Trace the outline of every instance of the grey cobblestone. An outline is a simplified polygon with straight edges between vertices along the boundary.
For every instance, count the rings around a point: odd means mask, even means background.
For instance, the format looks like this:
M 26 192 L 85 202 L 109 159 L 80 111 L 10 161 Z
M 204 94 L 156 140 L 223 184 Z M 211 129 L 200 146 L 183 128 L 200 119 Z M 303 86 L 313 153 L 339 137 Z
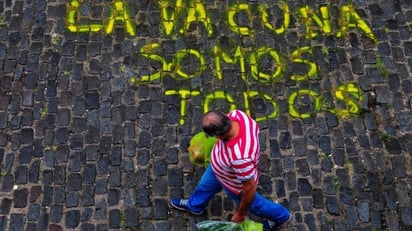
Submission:
M 292 211 L 292 221 L 282 230 L 411 230 L 410 159 L 412 147 L 411 137 L 412 81 L 410 77 L 412 45 L 411 38 L 412 6 L 408 1 L 375 1 L 369 0 L 316 2 L 308 4 L 301 1 L 286 1 L 291 17 L 288 26 L 281 32 L 285 16 L 279 1 L 200 1 L 212 23 L 213 34 L 208 36 L 201 20 L 190 24 L 187 32 L 183 33 L 189 1 L 174 14 L 176 1 L 169 1 L 168 16 L 162 15 L 161 5 L 157 1 L 117 2 L 125 4 L 135 31 L 134 35 L 129 34 L 124 21 L 117 20 L 111 32 L 107 26 L 108 16 L 115 5 L 105 1 L 77 1 L 75 25 L 90 29 L 89 23 L 103 26 L 100 31 L 70 32 L 68 25 L 70 1 L 2 1 L 0 5 L 0 230 L 194 230 L 197 222 L 207 219 L 228 220 L 237 206 L 222 193 L 214 197 L 205 214 L 197 217 L 173 210 L 168 205 L 170 197 L 188 196 L 198 181 L 204 169 L 190 164 L 187 152 L 191 137 L 201 129 L 199 122 L 205 109 L 239 107 L 260 120 L 261 136 L 260 192 L 265 196 L 283 203 Z M 307 5 L 325 23 L 319 7 L 327 7 L 332 24 L 329 33 L 315 21 L 305 20 L 298 9 Z M 357 15 L 372 30 L 369 35 L 352 13 L 345 32 L 341 24 L 346 4 L 352 4 Z M 251 35 L 240 35 L 228 18 L 228 12 L 235 4 L 244 4 L 251 11 L 235 9 L 234 23 L 251 31 Z M 214 46 L 219 47 L 227 57 L 220 60 L 223 77 L 219 80 Z M 291 77 L 295 74 L 306 74 L 312 61 L 316 66 L 317 76 L 304 76 L 300 82 Z M 170 35 L 166 34 L 163 17 L 173 17 L 177 19 Z M 302 89 L 318 94 L 319 98 L 300 92 L 293 103 L 290 96 Z M 278 69 L 282 77 L 266 80 L 261 77 Z M 152 81 L 130 84 L 133 77 L 137 79 L 149 74 Z M 268 3 L 268 24 L 258 9 Z M 357 85 L 358 94 L 341 87 L 350 83 Z M 142 46 L 158 43 L 158 47 L 147 49 L 145 58 Z M 203 64 L 188 48 L 198 52 L 205 59 Z M 236 46 L 242 47 L 243 59 L 235 55 Z M 225 93 L 223 98 L 213 99 L 221 89 Z M 257 51 L 265 46 L 274 53 Z M 306 46 L 309 52 L 293 51 Z M 268 117 L 272 109 L 277 113 L 272 119 Z M 194 75 L 184 78 L 179 71 Z M 250 60 L 253 55 L 258 57 L 255 64 Z M 271 32 L 268 25 L 280 30 Z M 318 34 L 308 35 L 309 28 Z M 367 37 L 373 34 L 376 42 Z M 293 108 L 299 115 L 293 117 Z M 158 70 L 161 76 L 155 80 Z M 247 98 L 247 94 L 258 96 Z

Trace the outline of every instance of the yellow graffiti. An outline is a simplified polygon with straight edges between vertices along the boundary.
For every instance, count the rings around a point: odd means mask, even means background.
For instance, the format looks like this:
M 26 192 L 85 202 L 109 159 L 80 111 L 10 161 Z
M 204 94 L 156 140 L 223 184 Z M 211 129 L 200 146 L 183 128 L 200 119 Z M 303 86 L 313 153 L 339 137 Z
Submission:
M 216 75 L 218 79 L 222 79 L 223 77 L 222 69 L 221 64 L 222 59 L 224 60 L 223 61 L 230 64 L 234 64 L 239 62 L 241 76 L 243 80 L 247 80 L 245 76 L 246 72 L 245 62 L 243 49 L 239 46 L 235 49 L 235 52 L 232 59 L 227 53 L 226 53 L 222 51 L 222 50 L 219 46 L 215 45 L 213 49 L 213 53 L 215 60 Z
M 158 62 L 162 64 L 162 69 L 154 74 L 146 75 L 139 78 L 141 82 L 153 81 L 158 79 L 164 75 L 169 74 L 174 77 L 179 76 L 183 78 L 188 79 L 195 77 L 202 73 L 206 66 L 204 58 L 200 53 L 200 52 L 194 49 L 184 49 L 177 52 L 172 62 L 167 62 L 161 55 L 155 54 L 157 50 L 161 45 L 157 43 L 150 43 L 152 44 L 147 44 L 140 49 L 141 55 L 150 59 Z M 197 61 L 198 61 L 199 65 L 198 69 L 192 73 L 187 73 L 183 71 L 181 63 L 184 58 L 189 55 L 194 56 Z
M 219 91 L 215 91 L 212 93 L 207 95 L 205 99 L 204 100 L 204 112 L 208 112 L 210 110 L 210 106 L 209 106 L 213 101 L 218 100 L 226 100 L 230 105 L 230 110 L 232 110 L 236 109 L 236 107 L 235 102 L 232 96 L 227 93 L 223 92 L 225 91 L 221 91 L 217 90 Z
M 169 63 L 161 56 L 156 54 L 152 54 L 157 50 L 157 48 L 161 45 L 157 43 L 150 43 L 152 44 L 147 44 L 140 49 L 141 55 L 148 58 L 156 61 L 161 63 L 162 65 L 162 70 L 150 75 L 141 76 L 140 81 L 144 82 L 147 81 L 153 81 L 161 77 L 163 72 L 171 72 L 173 63 Z
M 257 121 L 262 121 L 268 119 L 276 118 L 276 117 L 278 114 L 278 108 L 277 103 L 272 100 L 272 97 L 266 94 L 261 94 L 257 91 L 249 91 L 243 93 L 244 97 L 245 106 L 246 110 L 245 110 L 247 114 L 251 115 L 251 113 L 249 103 L 250 98 L 255 98 L 262 95 L 265 100 L 270 102 L 274 108 L 272 113 L 268 115 L 263 117 L 258 117 L 254 119 Z
M 236 4 L 230 7 L 230 9 L 228 13 L 227 12 L 228 21 L 231 30 L 241 35 L 250 35 L 250 31 L 249 27 L 245 26 L 239 26 L 235 20 L 234 18 L 236 14 L 242 11 L 245 11 L 249 17 L 250 18 L 251 17 L 251 13 L 249 9 L 249 4 L 243 3 L 239 4 Z
M 309 70 L 307 74 L 305 75 L 292 75 L 291 78 L 292 80 L 299 81 L 303 81 L 313 77 L 317 76 L 317 67 L 315 63 L 313 62 L 311 62 L 302 58 L 302 54 L 305 53 L 313 54 L 312 53 L 312 51 L 310 47 L 301 47 L 303 48 L 299 48 L 292 52 L 291 57 L 292 61 L 295 63 L 302 63 L 308 65 L 309 65 Z
M 335 95 L 337 99 L 342 101 L 346 104 L 348 108 L 347 109 L 331 110 L 334 112 L 340 115 L 345 116 L 352 114 L 357 114 L 361 111 L 358 102 L 362 101 L 363 96 L 361 91 L 354 83 L 350 83 L 338 87 L 336 91 L 335 90 Z
M 313 98 L 315 103 L 314 108 L 314 113 L 319 111 L 321 107 L 321 99 L 318 93 L 314 91 L 310 90 L 303 89 L 295 92 L 291 94 L 288 100 L 289 112 L 290 115 L 294 117 L 299 118 L 305 119 L 310 117 L 311 113 L 310 112 L 302 113 L 295 109 L 295 103 L 298 98 L 298 97 L 302 97 L 303 95 L 307 95 Z
M 349 28 L 358 28 L 366 34 L 366 36 L 376 42 L 377 40 L 375 36 L 370 28 L 367 24 L 359 15 L 354 7 L 350 5 L 344 5 L 346 6 L 342 6 L 341 11 L 341 23 L 340 21 L 341 27 L 340 32 L 337 33 L 337 37 L 347 36 Z
M 66 26 L 69 31 L 74 32 L 99 32 L 103 28 L 102 24 L 93 23 L 87 24 L 77 24 L 78 22 L 78 10 L 83 0 L 71 0 L 68 4 L 67 6 L 68 10 L 66 17 Z
M 361 18 L 352 5 L 342 5 L 340 11 L 340 18 L 337 23 L 339 27 L 336 33 L 333 33 L 332 23 L 328 6 L 321 6 L 318 14 L 308 6 L 300 7 L 297 11 L 306 29 L 306 37 L 311 39 L 317 36 L 319 33 L 314 31 L 314 24 L 318 26 L 320 32 L 325 35 L 334 35 L 338 37 L 347 36 L 351 28 L 357 28 L 373 41 L 377 41 L 373 32 L 366 22 Z M 161 23 L 164 33 L 169 36 L 172 35 L 173 31 L 177 31 L 181 34 L 185 34 L 189 31 L 192 24 L 199 21 L 203 26 L 209 38 L 214 34 L 213 23 L 207 11 L 205 6 L 201 0 L 176 0 L 175 2 L 167 0 L 159 0 L 160 15 Z M 100 32 L 103 28 L 106 34 L 112 34 L 116 22 L 122 22 L 127 33 L 132 36 L 136 36 L 135 23 L 129 13 L 125 0 L 113 0 L 110 15 L 106 23 L 90 23 L 80 24 L 78 11 L 80 6 L 84 0 L 72 0 L 67 4 L 66 25 L 67 29 L 72 32 Z M 237 14 L 245 11 L 250 21 L 254 16 L 251 4 L 246 3 L 238 3 L 230 6 L 227 10 L 227 18 L 230 29 L 237 34 L 242 35 L 249 36 L 253 35 L 253 30 L 247 26 L 238 24 L 235 19 Z M 269 20 L 268 6 L 260 3 L 257 7 L 257 12 L 259 12 L 263 26 L 276 34 L 285 33 L 290 24 L 290 9 L 286 2 L 282 2 L 278 5 L 283 12 L 283 23 L 276 29 Z M 178 25 L 182 27 L 178 31 L 176 28 Z M 182 22 L 181 26 L 178 22 Z
M 298 11 L 302 21 L 305 25 L 306 29 L 306 37 L 309 39 L 316 37 L 319 34 L 315 32 L 314 33 L 312 25 L 314 23 L 320 28 L 322 33 L 326 35 L 331 35 L 332 33 L 331 19 L 329 15 L 329 10 L 327 6 L 322 6 L 319 8 L 320 16 L 315 13 L 313 9 L 308 6 L 303 6 Z M 361 18 L 352 5 L 345 5 L 341 7 L 341 17 L 339 21 L 340 29 L 336 34 L 337 37 L 347 36 L 349 28 L 359 28 L 368 37 L 374 41 L 377 41 L 372 31 L 365 21 Z
M 251 99 L 262 98 L 266 104 L 270 105 L 270 110 L 264 112 L 265 115 L 254 119 L 260 121 L 276 118 L 280 112 L 278 104 L 271 95 L 255 90 L 250 90 L 254 85 L 246 81 L 251 81 L 268 84 L 284 79 L 288 64 L 298 64 L 305 67 L 305 73 L 290 73 L 290 79 L 297 82 L 310 80 L 318 77 L 318 68 L 316 63 L 311 60 L 313 52 L 310 46 L 298 47 L 289 54 L 280 54 L 274 48 L 266 46 L 256 47 L 236 45 L 227 49 L 214 44 L 212 51 L 189 48 L 180 49 L 171 57 L 163 55 L 161 43 L 149 43 L 140 48 L 140 54 L 152 62 L 150 73 L 146 73 L 139 77 L 131 77 L 130 82 L 135 85 L 144 82 L 156 81 L 166 75 L 186 80 L 198 77 L 209 67 L 219 81 L 224 78 L 224 68 L 229 65 L 238 65 L 235 69 L 247 86 L 248 91 L 242 92 L 245 110 L 250 116 L 251 112 Z M 376 42 L 376 38 L 372 30 L 356 11 L 352 5 L 340 5 L 340 17 L 335 17 L 333 22 L 329 6 L 320 6 L 317 11 L 308 6 L 298 7 L 296 13 L 299 17 L 306 39 L 312 39 L 320 34 L 339 37 L 348 36 L 350 30 L 356 29 L 369 38 Z M 254 31 L 251 26 L 257 19 L 261 20 L 263 26 L 273 34 L 280 35 L 287 32 L 291 22 L 291 14 L 287 1 L 280 1 L 279 6 L 282 15 L 270 15 L 272 6 L 261 4 L 235 3 L 223 9 L 217 9 L 224 11 L 227 21 L 223 22 L 231 32 L 243 36 L 254 36 Z M 340 116 L 359 114 L 361 110 L 360 103 L 363 99 L 362 90 L 352 83 L 348 83 L 336 88 L 332 94 L 335 101 L 341 102 L 337 109 L 322 108 L 322 97 L 318 92 L 307 89 L 297 89 L 287 96 L 289 116 L 305 119 L 322 110 L 327 110 Z M 209 14 L 202 0 L 159 0 L 160 23 L 164 33 L 169 36 L 175 33 L 183 35 L 189 33 L 193 25 L 201 25 L 209 38 L 214 35 L 214 25 L 212 19 L 217 21 Z M 68 30 L 75 33 L 81 32 L 92 33 L 101 31 L 107 34 L 111 34 L 117 25 L 122 25 L 126 33 L 132 36 L 136 36 L 135 19 L 130 14 L 125 0 L 112 0 L 108 17 L 101 23 L 84 23 L 85 19 L 80 13 L 80 8 L 85 0 L 69 0 L 65 21 Z M 187 114 L 187 106 L 192 97 L 204 96 L 202 105 L 204 112 L 209 111 L 215 101 L 223 101 L 228 104 L 231 110 L 238 108 L 234 97 L 225 91 L 212 89 L 205 95 L 199 90 L 165 90 L 165 96 L 179 95 L 180 99 L 180 116 L 179 123 L 183 125 Z M 239 14 L 246 15 L 247 24 L 242 25 L 238 18 Z M 273 22 L 272 17 L 281 16 L 284 21 Z M 310 104 L 302 105 L 309 98 Z M 212 55 L 205 59 L 204 55 Z
M 160 0 L 159 3 L 162 25 L 163 25 L 164 33 L 170 36 L 176 26 L 177 17 L 180 13 L 186 15 L 186 19 L 184 22 L 183 28 L 178 31 L 182 34 L 188 33 L 190 26 L 193 22 L 198 22 L 202 23 L 209 37 L 213 34 L 213 28 L 211 19 L 208 17 L 207 12 L 201 0 L 190 0 L 187 5 L 183 4 L 183 0 L 177 0 L 174 7 L 174 11 L 170 12 L 172 7 L 170 1 L 164 0 Z
M 112 33 L 115 23 L 116 22 L 122 22 L 124 23 L 126 32 L 130 35 L 133 36 L 136 34 L 135 29 L 134 21 L 131 19 L 125 4 L 122 0 L 115 0 L 113 4 L 114 8 L 111 9 L 111 11 L 109 19 L 106 25 L 105 31 L 106 35 Z
M 263 79 L 264 82 L 268 82 L 272 80 L 277 80 L 281 78 L 284 67 L 277 52 L 277 51 L 272 48 L 268 47 L 261 47 L 255 52 L 251 53 L 250 58 L 251 72 L 253 77 L 258 80 L 259 79 Z M 275 62 L 275 66 L 274 64 L 275 69 L 274 73 L 270 74 L 259 71 L 259 62 L 263 55 L 269 55 Z
M 102 23 L 96 23 L 80 24 L 78 23 L 79 19 L 78 11 L 80 6 L 83 2 L 83 0 L 71 0 L 67 5 L 68 10 L 66 16 L 66 26 L 69 31 L 74 33 L 79 32 L 99 32 L 104 28 L 105 34 L 111 34 L 113 31 L 114 25 L 116 21 L 120 21 L 124 23 L 126 32 L 132 36 L 136 36 L 135 27 L 135 22 L 131 19 L 127 9 L 127 7 L 123 0 L 114 0 L 113 5 L 111 9 L 110 16 L 104 27 Z
M 183 8 L 182 1 L 183 0 L 177 0 L 175 6 L 175 10 L 171 12 L 170 13 L 169 8 L 171 8 L 171 5 L 169 0 L 159 0 L 159 4 L 161 16 L 161 20 L 163 25 L 163 29 L 166 35 L 170 35 L 174 29 L 175 21 L 177 17 L 177 12 L 181 9 Z
M 181 77 L 185 79 L 193 78 L 199 75 L 205 70 L 207 66 L 204 58 L 200 51 L 193 49 L 182 49 L 177 52 L 171 62 L 166 61 L 166 59 L 159 54 L 158 48 L 161 47 L 159 43 L 145 44 L 140 50 L 142 56 L 148 58 L 161 64 L 161 69 L 154 73 L 140 77 L 140 82 L 145 82 L 157 80 L 167 73 L 173 77 Z M 261 47 L 256 49 L 251 49 L 248 61 L 251 76 L 258 81 L 267 83 L 280 80 L 284 77 L 283 75 L 287 65 L 283 61 L 284 59 L 273 48 L 267 47 Z M 247 81 L 247 77 L 246 52 L 243 47 L 237 46 L 232 56 L 222 50 L 219 46 L 215 45 L 213 49 L 213 55 L 215 66 L 215 73 L 217 78 L 221 80 L 223 77 L 222 62 L 230 64 L 238 64 L 242 80 Z M 292 63 L 301 63 L 309 66 L 307 73 L 300 75 L 292 75 L 290 79 L 297 81 L 304 81 L 317 76 L 317 67 L 315 63 L 302 57 L 304 53 L 311 55 L 312 51 L 310 47 L 301 47 L 293 51 L 290 59 Z M 198 64 L 198 69 L 190 73 L 186 73 L 182 68 L 182 60 L 190 57 L 194 58 Z M 270 57 L 273 61 L 270 67 L 273 73 L 269 73 L 262 70 L 260 63 L 263 57 Z
M 301 7 L 298 11 L 306 27 L 306 37 L 310 39 L 315 37 L 319 34 L 315 32 L 314 32 L 312 27 L 312 23 L 314 22 L 321 28 L 323 33 L 327 35 L 331 34 L 332 31 L 328 8 L 325 6 L 320 7 L 321 18 L 308 6 L 304 6 L 306 7 Z
M 204 26 L 207 31 L 210 37 L 213 33 L 213 29 L 210 18 L 207 16 L 206 11 L 204 6 L 201 2 L 201 0 L 190 0 L 187 13 L 187 17 L 184 28 L 180 30 L 180 33 L 184 34 L 185 33 L 189 30 L 190 25 L 192 22 L 196 22 L 198 21 L 204 24 Z
M 258 9 L 261 15 L 262 20 L 265 27 L 274 32 L 277 34 L 281 34 L 285 32 L 286 28 L 288 28 L 288 27 L 290 23 L 290 15 L 289 6 L 284 2 L 280 2 L 280 7 L 283 11 L 283 19 L 284 17 L 283 23 L 280 27 L 280 28 L 275 29 L 269 21 L 268 18 L 269 18 L 269 14 L 267 12 L 268 6 L 264 5 L 259 5 Z
M 345 102 L 347 108 L 342 108 L 332 109 L 322 108 L 322 98 L 318 92 L 308 89 L 298 89 L 294 91 L 289 95 L 287 99 L 289 115 L 296 118 L 306 119 L 321 111 L 329 111 L 339 116 L 346 116 L 360 113 L 360 107 L 358 102 L 362 101 L 363 93 L 354 83 L 350 83 L 339 86 L 335 91 L 334 94 L 337 100 Z M 258 121 L 263 121 L 275 118 L 279 115 L 279 109 L 278 105 L 269 94 L 264 93 L 257 91 L 251 90 L 249 91 L 242 92 L 244 105 L 243 103 L 242 107 L 248 115 L 252 115 L 250 103 L 253 98 L 260 98 L 265 100 L 265 102 L 270 104 L 274 107 L 272 111 L 266 111 L 264 116 L 258 117 L 254 119 Z M 215 90 L 203 97 L 203 111 L 205 112 L 209 111 L 212 107 L 211 105 L 218 100 L 222 100 L 230 105 L 230 110 L 238 109 L 238 106 L 232 95 L 222 90 Z M 165 93 L 166 96 L 176 95 L 180 95 L 180 118 L 179 123 L 183 126 L 187 113 L 187 102 L 193 97 L 198 97 L 203 95 L 202 92 L 195 90 L 182 90 L 167 90 Z M 310 97 L 310 104 L 305 103 L 301 104 L 298 100 L 306 100 L 306 97 Z M 306 109 L 302 109 L 303 105 Z M 310 106 L 310 108 L 305 107 Z
M 200 95 L 200 91 L 181 90 L 167 90 L 165 93 L 166 96 L 172 95 L 176 95 L 176 94 L 180 95 L 181 98 L 180 103 L 180 115 L 181 117 L 179 121 L 181 125 L 183 125 L 185 121 L 183 119 L 186 113 L 186 101 L 188 98 L 189 100 L 191 96 L 196 96 Z
M 200 52 L 194 49 L 186 49 L 178 52 L 177 53 L 174 60 L 173 65 L 174 65 L 176 70 L 175 69 L 176 74 L 184 78 L 191 78 L 195 77 L 201 73 L 205 68 L 206 67 L 204 59 Z M 181 62 L 185 57 L 190 54 L 195 57 L 198 61 L 199 62 L 199 66 L 198 70 L 191 74 L 188 74 L 184 72 L 181 68 L 182 67 Z

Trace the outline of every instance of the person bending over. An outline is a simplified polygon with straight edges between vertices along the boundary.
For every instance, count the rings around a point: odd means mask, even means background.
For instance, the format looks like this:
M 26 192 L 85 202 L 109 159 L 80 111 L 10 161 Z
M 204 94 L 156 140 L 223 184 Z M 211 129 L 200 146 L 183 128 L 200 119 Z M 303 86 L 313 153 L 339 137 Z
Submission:
M 171 203 L 172 207 L 181 210 L 188 211 L 196 215 L 202 214 L 204 210 L 214 195 L 223 189 L 227 194 L 231 198 L 235 201 L 238 207 L 232 218 L 233 222 L 239 223 L 245 220 L 248 211 L 260 217 L 266 219 L 263 224 L 265 230 L 273 231 L 277 229 L 291 218 L 291 214 L 288 209 L 278 203 L 272 201 L 261 196 L 257 191 L 257 186 L 259 178 L 258 171 L 258 166 L 260 157 L 259 130 L 257 122 L 250 117 L 244 112 L 239 110 L 235 110 L 226 115 L 219 111 L 212 110 L 206 113 L 202 120 L 202 129 L 207 135 L 217 137 L 218 141 L 214 146 L 211 152 L 210 164 L 206 169 L 195 189 L 188 199 L 180 198 L 172 198 Z

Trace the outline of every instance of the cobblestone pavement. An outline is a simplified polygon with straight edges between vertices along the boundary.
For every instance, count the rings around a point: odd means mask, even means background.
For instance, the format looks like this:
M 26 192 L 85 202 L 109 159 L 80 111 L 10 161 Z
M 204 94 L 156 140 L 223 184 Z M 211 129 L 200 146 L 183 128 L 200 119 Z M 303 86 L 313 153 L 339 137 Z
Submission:
M 285 205 L 291 210 L 293 218 L 282 230 L 412 230 L 412 115 L 412 0 L 316 0 L 311 1 L 241 0 L 216 1 L 212 0 L 0 0 L 0 230 L 100 230 L 178 230 L 194 230 L 197 222 L 208 219 L 228 220 L 237 207 L 223 193 L 216 195 L 204 215 L 194 216 L 171 209 L 168 202 L 170 198 L 190 195 L 204 169 L 191 164 L 186 151 L 191 137 L 200 131 L 199 122 L 204 112 L 213 108 L 227 111 L 236 108 L 244 110 L 258 120 L 261 128 L 261 155 L 259 192 Z

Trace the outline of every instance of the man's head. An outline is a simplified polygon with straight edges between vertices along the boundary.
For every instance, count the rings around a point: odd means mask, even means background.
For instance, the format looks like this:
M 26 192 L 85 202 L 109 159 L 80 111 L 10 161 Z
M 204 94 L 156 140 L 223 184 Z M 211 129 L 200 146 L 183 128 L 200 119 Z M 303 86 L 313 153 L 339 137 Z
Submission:
M 202 128 L 205 133 L 210 136 L 214 136 L 220 138 L 224 137 L 231 129 L 231 121 L 228 116 L 219 111 L 212 110 L 212 111 L 207 112 L 203 118 L 202 123 Z

